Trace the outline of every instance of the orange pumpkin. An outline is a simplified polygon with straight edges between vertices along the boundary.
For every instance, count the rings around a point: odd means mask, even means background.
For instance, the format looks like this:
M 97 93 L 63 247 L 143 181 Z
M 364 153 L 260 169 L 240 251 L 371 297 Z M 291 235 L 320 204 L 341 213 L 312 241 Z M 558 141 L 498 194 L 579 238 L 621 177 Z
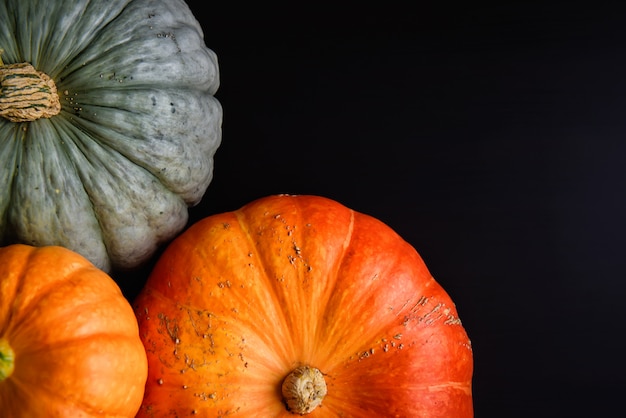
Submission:
M 262 198 L 236 211 L 207 217 L 194 225 L 168 246 L 133 305 L 147 352 L 150 372 L 139 417 L 230 416 L 284 417 L 308 413 L 313 417 L 423 417 L 468 418 L 473 416 L 471 385 L 473 363 L 471 344 L 449 296 L 433 278 L 415 249 L 383 223 L 323 197 L 278 195 Z
M 136 318 L 130 305 L 112 279 L 80 255 L 61 247 L 34 247 L 19 244 L 0 248 L 0 416 L 13 418 L 94 417 L 134 417 L 141 404 L 147 375 L 147 363 L 145 351 L 139 338 Z

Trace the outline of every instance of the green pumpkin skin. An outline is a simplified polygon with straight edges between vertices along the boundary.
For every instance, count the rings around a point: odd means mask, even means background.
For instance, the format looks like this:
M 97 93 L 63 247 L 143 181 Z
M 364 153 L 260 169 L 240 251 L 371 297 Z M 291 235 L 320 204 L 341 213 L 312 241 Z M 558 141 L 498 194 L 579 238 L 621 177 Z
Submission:
M 0 117 L 0 241 L 3 245 L 19 242 L 37 246 L 61 245 L 81 254 L 104 271 L 136 267 L 152 256 L 159 246 L 179 233 L 187 223 L 189 207 L 199 203 L 212 179 L 214 155 L 221 142 L 222 107 L 214 95 L 219 85 L 219 72 L 216 54 L 205 46 L 203 30 L 183 0 L 80 0 L 66 1 L 6 0 L 0 3 L 0 45 L 4 64 L 28 62 L 37 70 L 49 75 L 56 84 L 62 109 L 54 116 L 27 122 L 13 122 Z

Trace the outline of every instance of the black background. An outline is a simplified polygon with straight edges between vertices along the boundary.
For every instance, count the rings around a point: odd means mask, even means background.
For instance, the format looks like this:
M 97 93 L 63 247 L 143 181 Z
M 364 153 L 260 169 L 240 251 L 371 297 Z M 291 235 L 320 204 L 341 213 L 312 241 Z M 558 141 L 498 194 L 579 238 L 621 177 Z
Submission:
M 623 301 L 626 295 L 626 220 L 626 167 L 626 40 L 622 10 L 549 2 L 534 4 L 509 2 L 499 6 L 432 4 L 427 2 L 407 8 L 390 3 L 352 6 L 293 3 L 292 8 L 206 4 L 189 0 L 189 4 L 204 29 L 206 44 L 219 55 L 222 86 L 217 95 L 224 108 L 223 142 L 215 157 L 215 177 L 201 204 L 191 210 L 191 223 L 210 214 L 236 209 L 254 199 L 276 193 L 323 195 L 386 222 L 418 250 L 434 275 L 452 297 L 474 346 L 475 358 L 474 396 L 476 417 L 587 417 L 608 415 L 622 408 L 626 385 Z M 134 272 L 133 287 L 126 284 L 125 293 L 132 299 L 146 272 Z

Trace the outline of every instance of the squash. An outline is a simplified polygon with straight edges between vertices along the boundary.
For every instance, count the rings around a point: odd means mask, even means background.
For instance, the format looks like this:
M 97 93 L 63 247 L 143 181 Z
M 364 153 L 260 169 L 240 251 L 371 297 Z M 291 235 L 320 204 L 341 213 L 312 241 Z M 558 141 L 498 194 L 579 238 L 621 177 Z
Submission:
M 132 308 L 112 278 L 78 254 L 62 247 L 51 246 L 38 247 L 17 244 L 0 248 L 0 416 L 15 418 L 88 417 L 134 417 L 141 404 L 147 375 L 147 361 Z
M 468 418 L 473 416 L 471 384 L 473 363 L 472 346 L 448 293 L 434 280 L 417 251 L 383 222 L 323 197 L 279 195 L 260 198 L 236 211 L 213 215 L 200 220 L 173 241 L 162 254 L 133 305 L 148 358 L 149 370 L 144 400 L 138 417 L 231 416 L 283 417 L 308 413 L 316 417 L 392 417 Z
M 0 131 L 0 244 L 23 243 L 36 246 L 59 245 L 80 253 L 106 272 L 137 267 L 150 258 L 161 245 L 175 236 L 186 226 L 189 206 L 199 203 L 212 179 L 214 155 L 221 141 L 222 107 L 214 95 L 220 82 L 216 54 L 205 46 L 201 27 L 183 0 L 49 0 L 44 3 L 33 0 L 5 0 L 0 6 Z

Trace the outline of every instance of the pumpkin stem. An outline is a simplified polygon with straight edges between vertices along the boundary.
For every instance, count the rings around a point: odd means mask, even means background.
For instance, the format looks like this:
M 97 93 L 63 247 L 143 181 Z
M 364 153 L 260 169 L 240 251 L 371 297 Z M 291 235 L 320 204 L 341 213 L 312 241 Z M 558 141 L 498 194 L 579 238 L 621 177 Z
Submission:
M 12 373 L 14 369 L 14 353 L 12 349 L 6 340 L 0 337 L 0 382 L 4 380 L 9 377 Z
M 61 109 L 59 97 L 55 83 L 49 76 L 42 72 L 37 70 L 29 63 L 4 64 L 0 57 L 0 115 L 12 122 L 27 122 L 36 120 L 42 117 L 49 118 L 59 113 Z M 0 56 L 4 50 L 0 49 Z
M 316 368 L 305 366 L 300 366 L 292 371 L 284 380 L 282 384 L 282 395 L 289 411 L 295 414 L 303 415 L 312 412 L 316 407 L 320 405 L 327 392 L 327 387 L 322 373 Z

